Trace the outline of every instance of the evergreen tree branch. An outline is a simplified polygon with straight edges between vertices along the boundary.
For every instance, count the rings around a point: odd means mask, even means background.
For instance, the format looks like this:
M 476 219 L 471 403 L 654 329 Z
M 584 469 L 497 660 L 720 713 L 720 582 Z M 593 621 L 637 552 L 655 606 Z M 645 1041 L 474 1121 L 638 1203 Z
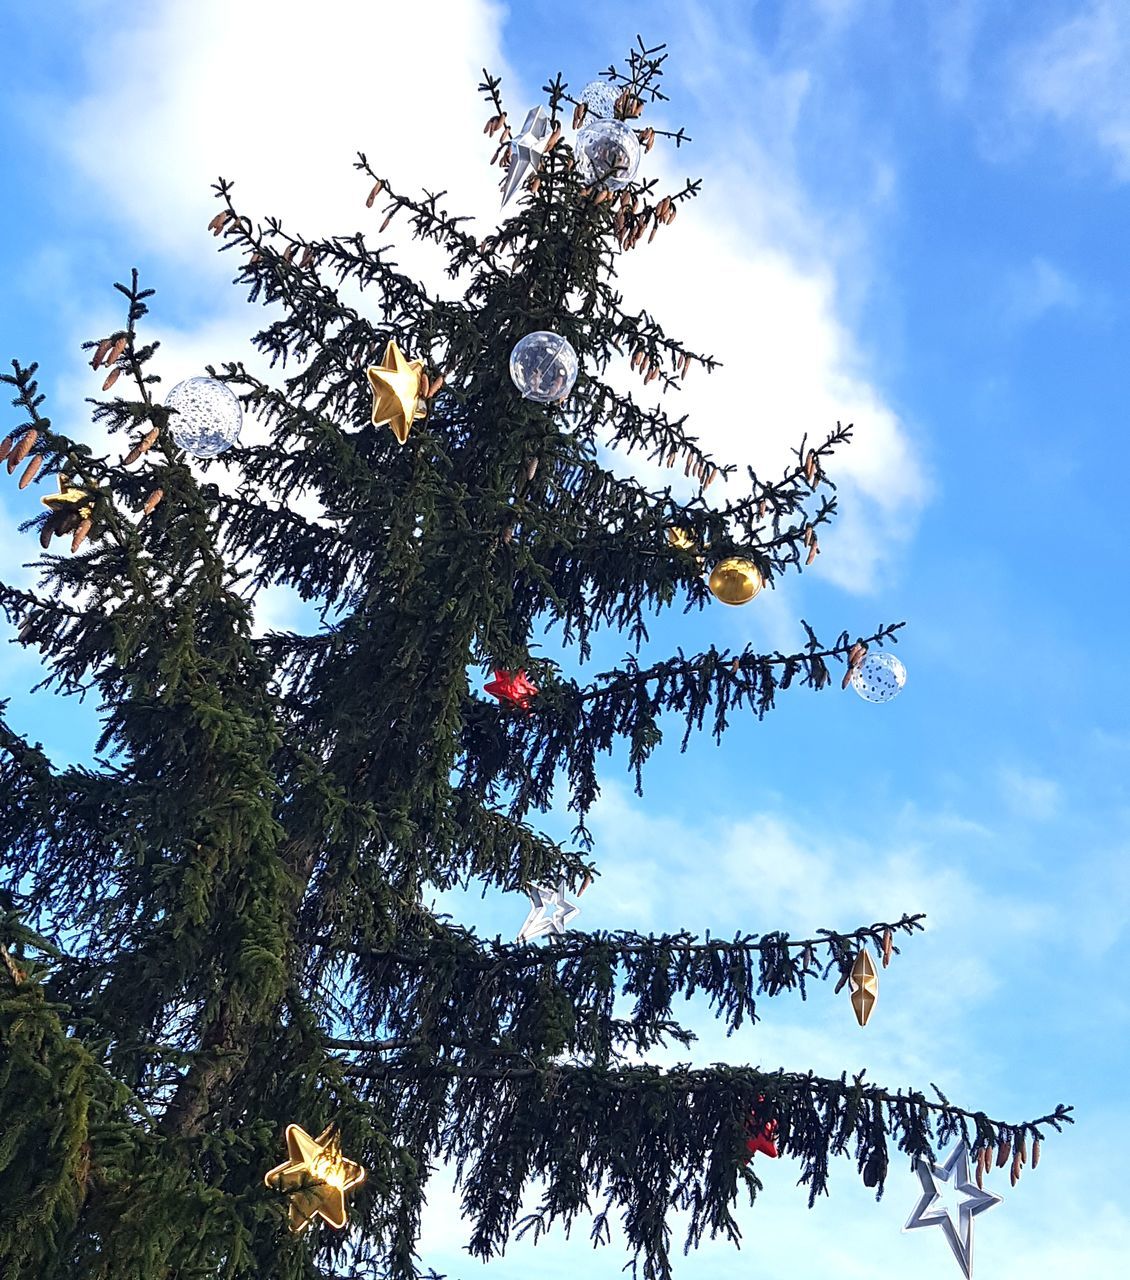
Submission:
M 793 941 L 784 932 L 700 941 L 691 935 L 576 934 L 545 948 L 483 941 L 456 926 L 422 917 L 418 931 L 405 929 L 385 943 L 366 947 L 321 935 L 315 945 L 352 961 L 342 974 L 354 994 L 348 1018 L 357 1051 L 383 1052 L 395 1038 L 413 1046 L 412 1059 L 421 1064 L 456 1047 L 491 1055 L 506 1052 L 538 1063 L 565 1053 L 605 1063 L 673 1040 L 688 1045 L 695 1037 L 675 1020 L 675 1001 L 701 995 L 728 1035 L 758 1017 L 756 998 L 795 990 L 806 999 L 806 981 L 837 976 L 837 991 L 844 986 L 859 950 L 870 943 L 886 959 L 897 952 L 894 937 L 921 929 L 921 916 L 905 916 L 895 923 L 880 922 L 845 934 L 824 930 L 814 937 Z
M 1062 1105 L 1037 1119 L 1012 1124 L 926 1097 L 918 1091 L 893 1091 L 865 1082 L 863 1075 L 826 1079 L 811 1074 L 768 1072 L 752 1067 L 670 1068 L 645 1066 L 604 1068 L 567 1065 L 487 1066 L 450 1062 L 420 1066 L 404 1062 L 345 1065 L 347 1075 L 398 1099 L 398 1122 L 420 1142 L 430 1141 L 437 1094 L 443 1098 L 441 1154 L 457 1163 L 465 1213 L 473 1224 L 470 1251 L 483 1259 L 499 1253 L 518 1222 L 525 1190 L 535 1183 L 545 1184 L 538 1208 L 522 1225 L 561 1223 L 567 1231 L 601 1191 L 621 1210 L 624 1229 L 647 1277 L 671 1276 L 667 1211 L 671 1206 L 689 1212 L 688 1245 L 708 1234 L 738 1238 L 732 1208 L 742 1185 L 753 1198 L 761 1183 L 742 1163 L 752 1114 L 775 1118 L 782 1156 L 796 1160 L 811 1203 L 828 1189 L 830 1156 L 853 1155 L 864 1183 L 882 1193 L 889 1162 L 889 1144 L 911 1158 L 934 1158 L 934 1148 L 960 1136 L 976 1152 L 1037 1143 L 1050 1131 L 1072 1122 L 1071 1109 Z M 533 1117 L 549 1112 L 553 1124 L 530 1123 Z

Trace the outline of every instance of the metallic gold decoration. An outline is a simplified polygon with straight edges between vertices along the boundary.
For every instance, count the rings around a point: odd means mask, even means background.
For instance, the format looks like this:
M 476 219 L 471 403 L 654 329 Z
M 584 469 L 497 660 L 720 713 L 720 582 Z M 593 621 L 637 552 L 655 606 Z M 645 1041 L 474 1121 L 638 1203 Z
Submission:
M 710 591 L 723 603 L 736 606 L 747 603 L 759 593 L 763 584 L 761 574 L 752 562 L 740 557 L 727 557 L 714 566 L 709 579 Z
M 291 1123 L 286 1130 L 289 1159 L 265 1174 L 265 1185 L 289 1195 L 289 1228 L 296 1233 L 304 1231 L 318 1215 L 333 1228 L 342 1229 L 347 1221 L 345 1194 L 364 1180 L 366 1172 L 362 1166 L 341 1156 L 340 1135 L 332 1124 L 316 1140 L 299 1126 Z
M 940 1226 L 966 1280 L 971 1280 L 973 1272 L 973 1217 L 1002 1202 L 1002 1197 L 982 1189 L 970 1180 L 969 1153 L 966 1143 L 960 1143 L 941 1166 L 921 1159 L 915 1159 L 914 1168 L 922 1187 L 922 1194 L 904 1228 L 904 1232 L 931 1226 Z M 949 1209 L 938 1204 L 941 1199 L 938 1182 L 949 1184 L 964 1197 L 957 1207 L 959 1220 L 956 1224 Z
M 373 396 L 372 423 L 376 426 L 388 424 L 401 445 L 407 441 L 412 422 L 426 417 L 424 365 L 420 360 L 407 360 L 394 341 L 387 344 L 382 363 L 367 370 Z
M 866 1026 L 878 998 L 878 974 L 868 949 L 864 946 L 858 954 L 851 969 L 850 978 L 851 1003 L 860 1026 Z
M 697 549 L 697 541 L 691 531 L 681 527 L 671 527 L 667 533 L 668 544 L 672 547 L 679 550 L 693 551 Z
M 89 518 L 93 513 L 94 505 L 93 501 L 94 495 L 87 489 L 73 486 L 68 475 L 58 474 L 59 493 L 42 496 L 41 503 L 57 514 L 75 510 L 82 519 Z
M 675 526 L 668 529 L 667 538 L 669 546 L 678 551 L 696 552 L 695 559 L 700 569 L 705 565 L 704 557 L 700 552 L 700 547 L 696 536 L 692 531 L 682 527 Z

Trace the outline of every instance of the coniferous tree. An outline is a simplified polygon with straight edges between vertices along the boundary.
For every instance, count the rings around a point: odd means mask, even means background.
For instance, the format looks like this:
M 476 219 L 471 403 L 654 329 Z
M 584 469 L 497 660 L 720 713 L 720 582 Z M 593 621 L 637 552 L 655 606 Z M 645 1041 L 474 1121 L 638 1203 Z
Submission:
M 129 443 L 120 462 L 56 431 L 43 413 L 34 364 L 5 376 L 22 416 L 0 448 L 23 484 L 62 477 L 82 498 L 31 520 L 46 547 L 70 534 L 74 552 L 46 555 L 37 590 L 0 585 L 0 601 L 22 644 L 41 653 L 48 691 L 97 694 L 103 730 L 91 764 L 60 769 L 0 716 L 0 960 L 0 1276 L 8 1278 L 410 1277 L 427 1177 L 440 1161 L 456 1167 L 471 1252 L 489 1258 L 515 1233 L 586 1218 L 598 1240 L 618 1218 L 645 1277 L 670 1275 L 669 1211 L 686 1210 L 691 1244 L 710 1234 L 737 1237 L 736 1200 L 761 1186 L 745 1151 L 752 1127 L 770 1121 L 812 1199 L 825 1191 L 830 1157 L 850 1153 L 865 1183 L 881 1191 L 892 1150 L 915 1156 L 958 1134 L 980 1153 L 1035 1159 L 1041 1134 L 1069 1119 L 1067 1107 L 1029 1123 L 1002 1123 L 925 1093 L 744 1065 L 662 1069 L 639 1061 L 654 1046 L 691 1042 L 673 1006 L 693 994 L 730 1030 L 755 1017 L 755 999 L 846 976 L 863 943 L 882 951 L 921 925 L 916 915 L 796 940 L 779 931 L 723 939 L 575 931 L 541 946 L 485 940 L 425 907 L 433 891 L 472 882 L 513 890 L 563 877 L 576 890 L 595 868 L 585 820 L 598 792 L 596 758 L 623 743 L 636 778 L 665 730 L 722 732 L 738 710 L 764 715 L 791 685 L 821 689 L 897 628 L 824 644 L 809 630 L 795 653 L 712 650 L 591 674 L 591 641 L 602 629 L 625 634 L 637 656 L 658 610 L 710 603 L 698 553 L 749 557 L 766 580 L 810 562 L 835 505 L 825 467 L 851 430 L 838 426 L 775 482 L 749 475 L 738 498 L 707 501 L 710 481 L 731 471 L 704 453 L 682 420 L 611 389 L 606 374 L 618 360 L 667 388 L 692 364 L 713 367 L 616 292 L 616 258 L 673 221 L 698 184 L 662 197 L 645 181 L 620 194 L 585 188 L 561 137 L 511 216 L 480 242 L 432 196 L 401 195 L 360 156 L 368 199 L 446 253 L 458 300 L 438 296 L 360 234 L 311 241 L 241 216 L 224 181 L 212 228 L 239 262 L 236 280 L 272 311 L 254 342 L 280 372 L 269 381 L 236 362 L 214 370 L 271 429 L 270 442 L 227 454 L 234 492 L 198 475 L 172 440 L 142 326 L 150 293 L 131 277 L 123 328 L 89 347 L 107 382 L 92 418 Z M 351 1232 L 289 1235 L 283 1196 L 263 1185 L 289 1122 L 339 1128 L 344 1152 L 369 1170 L 351 1202 Z M 426 363 L 428 412 L 404 444 L 372 424 L 366 370 L 391 339 Z M 518 397 L 506 367 L 513 342 L 538 328 L 560 331 L 582 357 L 579 383 L 564 404 L 543 406 Z M 255 592 L 288 584 L 322 619 L 310 633 L 253 634 Z M 681 466 L 697 485 L 689 501 L 616 473 L 597 449 L 609 445 Z M 620 117 L 632 120 L 660 94 L 661 51 L 639 47 L 618 75 Z M 488 669 L 527 670 L 540 691 L 526 714 L 480 693 Z M 575 849 L 552 841 L 531 822 L 563 783 L 576 821 Z M 496 161 L 510 152 L 498 80 L 486 77 Z M 553 126 L 564 125 L 574 102 L 560 78 L 546 87 Z M 562 664 L 533 653 L 548 633 L 561 646 Z

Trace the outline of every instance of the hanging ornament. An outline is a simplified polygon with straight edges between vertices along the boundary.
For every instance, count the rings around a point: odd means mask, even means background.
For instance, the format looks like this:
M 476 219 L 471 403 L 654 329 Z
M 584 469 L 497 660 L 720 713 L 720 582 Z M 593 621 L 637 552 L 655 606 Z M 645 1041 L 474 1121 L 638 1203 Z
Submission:
M 637 174 L 641 153 L 640 143 L 633 129 L 621 121 L 613 119 L 598 119 L 585 124 L 576 135 L 574 151 L 578 174 L 586 185 L 593 185 L 615 191 L 626 187 Z
M 1002 1197 L 979 1188 L 970 1178 L 968 1146 L 963 1142 L 958 1144 L 943 1164 L 939 1165 L 916 1157 L 914 1168 L 922 1187 L 922 1194 L 904 1228 L 904 1232 L 926 1227 L 940 1226 L 963 1275 L 970 1280 L 973 1273 L 973 1218 L 1003 1201 Z M 958 1219 L 956 1223 L 949 1209 L 937 1203 L 942 1199 L 938 1183 L 947 1183 L 964 1198 L 958 1206 Z
M 668 544 L 674 548 L 680 550 L 692 551 L 697 549 L 697 543 L 693 533 L 683 527 L 672 527 L 667 532 Z
M 890 701 L 900 693 L 906 682 L 906 669 L 900 660 L 892 653 L 877 653 L 866 657 L 851 673 L 851 684 L 860 697 L 869 702 L 882 703 Z
M 504 185 L 501 204 L 503 208 L 529 178 L 536 174 L 544 157 L 551 134 L 551 119 L 541 105 L 529 110 L 519 135 L 511 140 L 510 160 Z
M 374 426 L 389 425 L 399 443 L 403 445 L 407 440 L 413 421 L 423 419 L 427 413 L 423 382 L 424 363 L 419 360 L 408 361 L 394 341 L 388 341 L 381 365 L 368 367 L 367 373 L 373 397 L 372 422 Z
M 669 546 L 678 551 L 699 552 L 699 542 L 692 531 L 681 527 L 673 527 L 667 530 L 667 539 Z M 694 556 L 700 570 L 705 563 L 703 555 L 699 553 Z
M 586 118 L 597 119 L 610 119 L 614 117 L 616 104 L 620 93 L 616 86 L 604 80 L 597 79 L 588 83 L 581 92 L 579 100 L 587 109 Z
M 170 410 L 169 430 L 176 445 L 192 456 L 202 459 L 215 457 L 230 448 L 238 439 L 242 425 L 243 411 L 237 396 L 227 385 L 212 377 L 198 376 L 181 381 L 170 390 L 165 399 L 165 408 Z
M 755 1130 L 747 1140 L 746 1146 L 750 1155 L 761 1154 L 774 1159 L 779 1157 L 776 1140 L 778 1131 L 777 1121 L 773 1119 L 764 1122 L 760 1121 L 759 1113 L 756 1108 L 751 1114 L 751 1127 Z M 758 1095 L 758 1104 L 764 1103 L 764 1096 Z
M 510 376 L 523 398 L 539 403 L 553 403 L 563 401 L 573 389 L 578 373 L 578 358 L 572 346 L 562 335 L 549 331 L 536 331 L 522 337 L 513 347 L 509 362 Z
M 67 475 L 61 473 L 58 477 L 59 493 L 42 496 L 41 501 L 51 513 L 40 530 L 40 545 L 45 550 L 49 550 L 52 538 L 72 534 L 72 553 L 76 553 L 90 533 L 96 495 L 93 490 L 73 485 Z
M 715 564 L 709 578 L 709 588 L 718 600 L 728 605 L 742 605 L 753 599 L 762 588 L 763 580 L 758 568 L 750 561 L 741 557 L 728 557 Z
M 340 1136 L 332 1124 L 315 1140 L 301 1126 L 290 1124 L 286 1132 L 289 1159 L 268 1172 L 264 1179 L 267 1186 L 287 1194 L 289 1199 L 289 1226 L 294 1233 L 303 1232 L 318 1215 L 333 1228 L 342 1229 L 347 1221 L 345 1194 L 364 1180 L 366 1172 L 362 1166 L 343 1157 L 340 1146 Z
M 48 508 L 56 515 L 74 513 L 81 519 L 89 518 L 93 514 L 94 495 L 90 490 L 72 485 L 70 477 L 64 474 L 58 474 L 59 493 L 46 495 L 41 498 L 41 503 Z
M 528 680 L 525 670 L 520 670 L 516 673 L 495 669 L 493 680 L 484 686 L 484 690 L 497 698 L 500 703 L 509 702 L 524 711 L 528 710 L 534 696 L 538 693 L 538 689 Z
M 580 907 L 565 898 L 566 884 L 563 878 L 555 890 L 535 886 L 527 891 L 532 907 L 518 935 L 518 941 L 527 942 L 550 933 L 564 935 L 570 922 L 580 913 Z
M 850 972 L 850 995 L 852 1006 L 860 1026 L 865 1027 L 878 999 L 878 975 L 868 949 L 864 946 L 856 957 Z

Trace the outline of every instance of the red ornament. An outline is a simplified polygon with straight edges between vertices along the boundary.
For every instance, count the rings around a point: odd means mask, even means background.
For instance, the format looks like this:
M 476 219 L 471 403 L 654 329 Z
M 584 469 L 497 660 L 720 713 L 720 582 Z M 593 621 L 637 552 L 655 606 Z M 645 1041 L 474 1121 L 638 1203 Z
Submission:
M 762 1124 L 751 1137 L 747 1138 L 747 1149 L 751 1157 L 755 1154 L 763 1154 L 769 1158 L 778 1158 L 779 1154 L 776 1142 L 778 1127 L 776 1119 L 770 1119 Z M 751 1115 L 751 1124 L 755 1126 L 760 1122 L 756 1109 Z M 765 1100 L 760 1094 L 757 1101 L 761 1103 Z
M 747 1149 L 751 1156 L 755 1154 L 763 1154 L 770 1158 L 778 1158 L 779 1154 L 776 1143 L 777 1125 L 776 1121 L 769 1121 L 763 1127 L 760 1132 L 747 1140 Z
M 538 689 L 529 680 L 524 670 L 520 670 L 516 673 L 495 669 L 493 680 L 484 686 L 485 691 L 498 698 L 499 702 L 510 702 L 522 710 L 528 710 L 534 696 L 538 693 Z

